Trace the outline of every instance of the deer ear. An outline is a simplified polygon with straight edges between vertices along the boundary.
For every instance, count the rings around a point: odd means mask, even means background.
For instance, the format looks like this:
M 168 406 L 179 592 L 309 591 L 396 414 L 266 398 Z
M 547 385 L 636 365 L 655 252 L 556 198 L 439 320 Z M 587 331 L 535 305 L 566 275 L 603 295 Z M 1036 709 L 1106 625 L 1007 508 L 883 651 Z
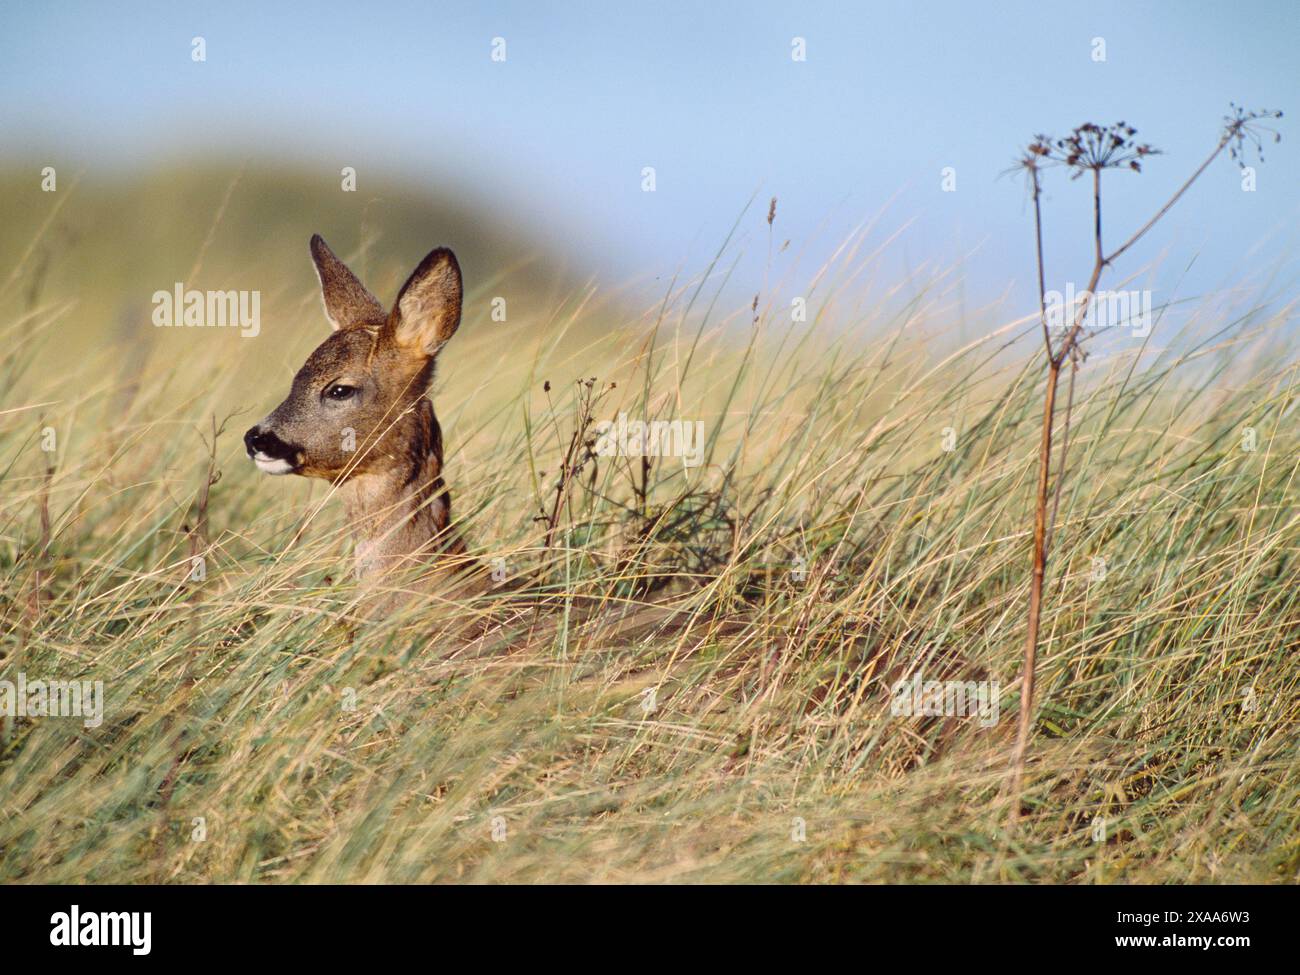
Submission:
M 439 248 L 430 252 L 413 272 L 400 291 L 390 319 L 393 337 L 398 344 L 433 358 L 455 332 L 460 322 L 462 299 L 462 282 L 460 268 L 454 255 L 449 249 Z
M 384 318 L 383 306 L 362 284 L 359 280 L 331 250 L 319 234 L 312 236 L 310 243 L 311 254 L 320 280 L 325 311 L 333 329 L 338 330 L 382 322 Z

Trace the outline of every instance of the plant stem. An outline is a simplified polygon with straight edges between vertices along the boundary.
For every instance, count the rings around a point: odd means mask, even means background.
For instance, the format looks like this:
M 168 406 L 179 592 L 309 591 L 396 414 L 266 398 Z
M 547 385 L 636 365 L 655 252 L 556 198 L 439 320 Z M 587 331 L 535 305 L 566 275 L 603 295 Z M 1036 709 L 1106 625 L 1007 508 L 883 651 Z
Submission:
M 1056 490 L 1051 493 L 1053 423 L 1060 374 L 1066 358 L 1071 356 L 1079 341 L 1086 315 L 1102 272 L 1146 234 L 1165 215 L 1230 142 L 1236 130 L 1229 125 L 1211 153 L 1151 219 L 1108 257 L 1103 252 L 1099 167 L 1093 169 L 1094 237 L 1094 267 L 1071 327 L 1060 347 L 1053 351 L 1046 318 L 1040 189 L 1037 166 L 1030 167 L 1035 217 L 1035 237 L 1041 316 L 1048 368 L 1036 488 L 1033 545 L 1033 564 L 1022 675 L 1020 711 L 1011 777 L 1012 824 L 1019 820 L 1026 751 L 1032 724 L 1035 689 L 1035 672 L 1048 553 L 1058 510 L 1069 440 L 1069 426 L 1073 403 L 1077 361 L 1071 357 L 1071 376 Z M 1049 494 L 1054 497 L 1049 515 Z

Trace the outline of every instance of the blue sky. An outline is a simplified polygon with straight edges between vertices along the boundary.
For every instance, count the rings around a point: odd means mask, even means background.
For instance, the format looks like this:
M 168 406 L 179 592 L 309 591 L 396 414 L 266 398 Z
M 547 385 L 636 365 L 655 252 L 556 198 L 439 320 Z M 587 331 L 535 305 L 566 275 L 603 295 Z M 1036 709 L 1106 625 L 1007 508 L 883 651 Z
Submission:
M 1062 133 L 1081 121 L 1128 120 L 1165 153 L 1141 177 L 1115 176 L 1107 193 L 1111 242 L 1157 207 L 1208 152 L 1229 101 L 1288 110 L 1282 144 L 1269 147 L 1253 193 L 1242 192 L 1236 167 L 1222 159 L 1134 255 L 1135 266 L 1159 259 L 1174 277 L 1195 259 L 1183 289 L 1204 290 L 1247 281 L 1295 282 L 1300 196 L 1294 118 L 1300 114 L 1300 7 L 1290 0 L 1234 3 L 586 3 L 307 3 L 8 4 L 0 18 L 0 121 L 9 155 L 117 171 L 213 153 L 230 159 L 287 157 L 336 171 L 342 164 L 396 171 L 430 188 L 464 192 L 537 228 L 579 268 L 613 282 L 702 269 L 752 194 L 761 198 L 742 229 L 743 282 L 758 281 L 767 252 L 766 199 L 779 196 L 778 237 L 807 250 L 807 273 L 857 224 L 885 210 L 877 239 L 913 220 L 890 255 L 895 267 L 962 263 L 972 301 L 1011 291 L 1017 302 L 1032 301 L 1029 216 L 1020 184 L 1000 174 L 1034 132 Z M 1087 274 L 1087 212 L 1083 188 L 1058 177 L 1049 189 L 1049 255 L 1064 278 Z M 206 38 L 207 62 L 190 61 L 190 39 Z M 656 168 L 656 193 L 641 192 L 642 167 Z M 945 166 L 956 169 L 957 192 L 940 191 Z M 506 62 L 490 59 L 493 37 L 506 38 Z M 807 61 L 791 60 L 794 37 L 806 38 Z M 1106 61 L 1092 60 L 1093 37 L 1105 39 Z

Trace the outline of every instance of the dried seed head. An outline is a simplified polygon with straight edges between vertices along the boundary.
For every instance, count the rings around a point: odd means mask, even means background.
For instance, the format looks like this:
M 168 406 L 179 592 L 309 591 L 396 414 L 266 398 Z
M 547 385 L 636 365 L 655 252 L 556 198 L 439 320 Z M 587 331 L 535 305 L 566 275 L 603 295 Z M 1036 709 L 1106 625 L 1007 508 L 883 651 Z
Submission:
M 1261 124 L 1261 120 L 1281 119 L 1283 115 L 1282 111 L 1264 110 L 1250 111 L 1230 102 L 1230 114 L 1224 117 L 1223 143 L 1229 146 L 1230 156 L 1240 167 L 1245 168 L 1245 152 L 1247 144 L 1253 147 L 1260 163 L 1264 161 L 1262 148 L 1265 134 L 1271 135 L 1274 143 L 1280 142 L 1281 134 L 1267 125 Z

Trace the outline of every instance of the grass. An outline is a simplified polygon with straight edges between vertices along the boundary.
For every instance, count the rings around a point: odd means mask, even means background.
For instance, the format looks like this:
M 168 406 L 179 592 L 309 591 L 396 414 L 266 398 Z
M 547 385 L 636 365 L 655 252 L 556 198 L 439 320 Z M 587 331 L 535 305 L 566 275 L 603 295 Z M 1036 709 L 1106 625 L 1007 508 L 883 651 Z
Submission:
M 957 348 L 936 341 L 953 314 L 937 289 L 863 313 L 848 295 L 862 267 L 828 269 L 804 324 L 777 301 L 719 319 L 711 282 L 677 289 L 639 321 L 613 326 L 619 310 L 580 293 L 494 324 L 476 293 L 435 388 L 457 518 L 476 555 L 523 584 L 472 596 L 445 586 L 384 621 L 363 620 L 349 575 L 345 524 L 326 484 L 258 477 L 238 436 L 284 394 L 290 367 L 324 332 L 253 339 L 176 329 L 135 359 L 116 352 L 35 369 L 72 311 L 61 297 L 23 306 L 17 285 L 5 297 L 3 370 L 10 380 L 0 423 L 0 571 L 4 574 L 0 677 L 104 680 L 108 707 L 98 729 L 71 718 L 10 718 L 0 728 L 0 880 L 8 882 L 1294 882 L 1300 874 L 1300 702 L 1295 331 L 1287 311 L 1231 313 L 1212 297 L 1165 311 L 1152 339 L 1121 337 L 1098 348 L 1080 380 L 1040 636 L 1038 704 L 1018 827 L 1009 833 L 1005 786 L 1014 738 L 1029 581 L 1033 496 L 1044 372 L 1034 316 L 1001 325 Z M 564 455 L 591 399 L 593 416 L 703 420 L 708 441 L 702 466 L 586 456 L 559 487 L 558 522 L 546 541 Z M 998 681 L 999 721 L 893 715 L 889 685 L 920 667 L 926 677 Z M 211 454 L 220 477 L 204 495 L 213 422 L 239 409 Z M 313 284 L 304 256 L 290 308 L 304 305 Z M 190 581 L 191 552 L 203 555 L 206 578 Z M 57 450 L 41 451 L 41 427 L 56 430 Z M 221 266 L 220 234 L 207 259 Z

